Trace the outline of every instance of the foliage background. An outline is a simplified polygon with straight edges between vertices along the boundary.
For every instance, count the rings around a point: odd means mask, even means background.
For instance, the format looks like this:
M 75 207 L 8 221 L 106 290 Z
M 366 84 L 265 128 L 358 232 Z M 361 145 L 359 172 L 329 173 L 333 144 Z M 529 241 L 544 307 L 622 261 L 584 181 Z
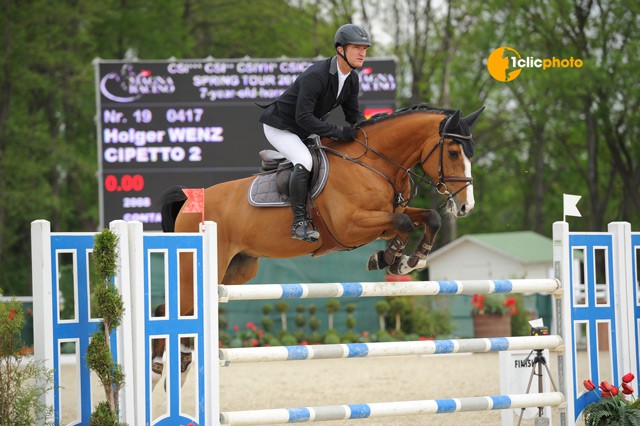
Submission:
M 370 27 L 375 44 L 369 56 L 394 54 L 398 57 L 399 107 L 422 102 L 461 109 L 467 114 L 484 104 L 488 107 L 473 131 L 477 145 L 474 167 L 476 210 L 469 218 L 456 222 L 446 219 L 440 245 L 464 233 L 531 230 L 550 236 L 552 223 L 562 217 L 562 191 L 584 196 L 579 206 L 584 218 L 570 220 L 573 230 L 604 230 L 609 221 L 625 220 L 637 225 L 640 215 L 640 166 L 639 121 L 640 3 L 617 0 L 460 1 L 446 0 L 257 0 L 238 2 L 223 0 L 46 0 L 1 0 L 0 17 L 0 286 L 7 295 L 30 293 L 30 221 L 47 217 L 54 231 L 93 231 L 98 225 L 98 200 L 94 78 L 91 62 L 94 58 L 117 59 L 135 56 L 146 59 L 224 57 L 312 57 L 333 55 L 332 35 L 340 24 L 350 21 Z M 512 46 L 523 56 L 583 59 L 582 69 L 524 70 L 516 80 L 503 84 L 492 79 L 486 69 L 486 57 L 498 46 Z M 416 205 L 437 207 L 441 201 L 425 186 Z

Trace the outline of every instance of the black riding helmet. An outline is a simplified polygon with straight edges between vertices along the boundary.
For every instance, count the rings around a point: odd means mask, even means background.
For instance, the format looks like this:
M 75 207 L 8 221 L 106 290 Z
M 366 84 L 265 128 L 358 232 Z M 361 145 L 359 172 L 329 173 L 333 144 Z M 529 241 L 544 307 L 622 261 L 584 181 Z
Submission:
M 342 46 L 349 44 L 353 44 L 371 46 L 371 42 L 369 34 L 365 29 L 357 25 L 353 24 L 345 24 L 338 29 L 335 35 L 334 39 L 335 47 Z
M 336 50 L 339 45 L 345 48 L 347 44 L 362 45 L 371 46 L 371 40 L 368 32 L 360 26 L 353 24 L 345 24 L 338 29 L 334 37 L 334 46 L 338 55 L 342 57 L 352 69 L 356 69 L 348 61 L 345 55 L 341 54 Z

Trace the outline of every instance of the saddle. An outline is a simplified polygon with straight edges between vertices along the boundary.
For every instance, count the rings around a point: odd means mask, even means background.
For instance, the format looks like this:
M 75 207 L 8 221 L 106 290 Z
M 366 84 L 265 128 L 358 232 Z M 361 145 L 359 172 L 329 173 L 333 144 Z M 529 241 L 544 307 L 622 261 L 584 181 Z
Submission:
M 289 197 L 289 181 L 294 165 L 280 153 L 273 150 L 264 150 L 259 153 L 262 163 L 262 168 L 250 186 L 248 193 L 248 202 L 255 207 L 277 207 L 290 206 Z M 313 165 L 308 204 L 308 211 L 321 237 L 321 247 L 312 253 L 312 258 L 338 251 L 352 250 L 357 247 L 349 247 L 342 244 L 335 238 L 324 222 L 314 200 L 323 190 L 327 181 L 329 172 L 329 163 L 325 151 L 313 148 L 320 143 L 320 138 L 309 139 L 307 145 L 312 155 Z
M 289 206 L 289 181 L 294 165 L 280 153 L 273 150 L 264 150 L 259 153 L 262 162 L 260 171 L 252 183 L 248 193 L 248 202 L 255 207 L 278 207 Z M 309 192 L 311 199 L 315 199 L 324 188 L 328 177 L 329 167 L 326 154 L 323 150 L 314 149 L 315 145 L 319 144 L 319 140 L 313 139 L 311 143 L 307 144 L 312 155 L 313 163 L 310 188 Z

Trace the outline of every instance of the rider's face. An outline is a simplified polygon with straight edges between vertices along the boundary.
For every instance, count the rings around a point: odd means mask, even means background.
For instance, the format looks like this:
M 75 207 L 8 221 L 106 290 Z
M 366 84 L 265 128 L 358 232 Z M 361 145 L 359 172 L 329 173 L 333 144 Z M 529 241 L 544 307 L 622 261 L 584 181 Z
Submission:
M 344 50 L 344 54 L 349 62 L 353 67 L 360 68 L 363 64 L 365 59 L 368 46 L 364 45 L 347 44 Z

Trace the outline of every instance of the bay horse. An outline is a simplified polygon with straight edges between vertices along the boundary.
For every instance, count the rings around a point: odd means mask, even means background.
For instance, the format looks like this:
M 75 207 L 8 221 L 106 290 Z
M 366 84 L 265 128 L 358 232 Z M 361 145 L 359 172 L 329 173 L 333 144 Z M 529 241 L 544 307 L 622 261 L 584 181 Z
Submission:
M 317 148 L 327 151 L 330 172 L 324 189 L 314 201 L 330 235 L 344 248 L 356 248 L 379 238 L 390 240 L 388 247 L 373 254 L 367 265 L 369 270 L 388 268 L 394 273 L 405 274 L 426 266 L 426 260 L 441 224 L 441 218 L 437 211 L 409 207 L 408 203 L 414 195 L 415 179 L 424 179 L 411 170 L 419 164 L 437 191 L 445 197 L 448 213 L 460 217 L 469 214 L 474 207 L 471 167 L 474 145 L 470 129 L 485 107 L 463 118 L 458 110 L 439 109 L 425 105 L 418 105 L 364 121 L 356 126 L 357 140 L 340 143 L 325 137 Z M 244 284 L 256 275 L 260 258 L 289 258 L 310 254 L 319 250 L 325 237 L 321 231 L 321 241 L 312 243 L 291 239 L 292 210 L 288 207 L 257 208 L 248 203 L 248 192 L 255 176 L 218 184 L 205 189 L 204 219 L 217 222 L 218 264 L 218 284 Z M 180 187 L 168 188 L 162 197 L 162 223 L 164 232 L 198 232 L 202 214 L 181 213 L 186 197 Z M 181 315 L 193 312 L 193 275 L 191 254 L 183 253 L 180 270 L 181 290 Z M 424 228 L 424 235 L 412 255 L 403 254 L 410 233 L 418 227 Z M 153 352 L 154 373 L 161 374 L 164 343 L 158 340 Z M 190 347 L 184 340 L 181 346 L 184 373 L 190 362 Z M 156 314 L 163 315 L 164 306 L 159 306 Z

